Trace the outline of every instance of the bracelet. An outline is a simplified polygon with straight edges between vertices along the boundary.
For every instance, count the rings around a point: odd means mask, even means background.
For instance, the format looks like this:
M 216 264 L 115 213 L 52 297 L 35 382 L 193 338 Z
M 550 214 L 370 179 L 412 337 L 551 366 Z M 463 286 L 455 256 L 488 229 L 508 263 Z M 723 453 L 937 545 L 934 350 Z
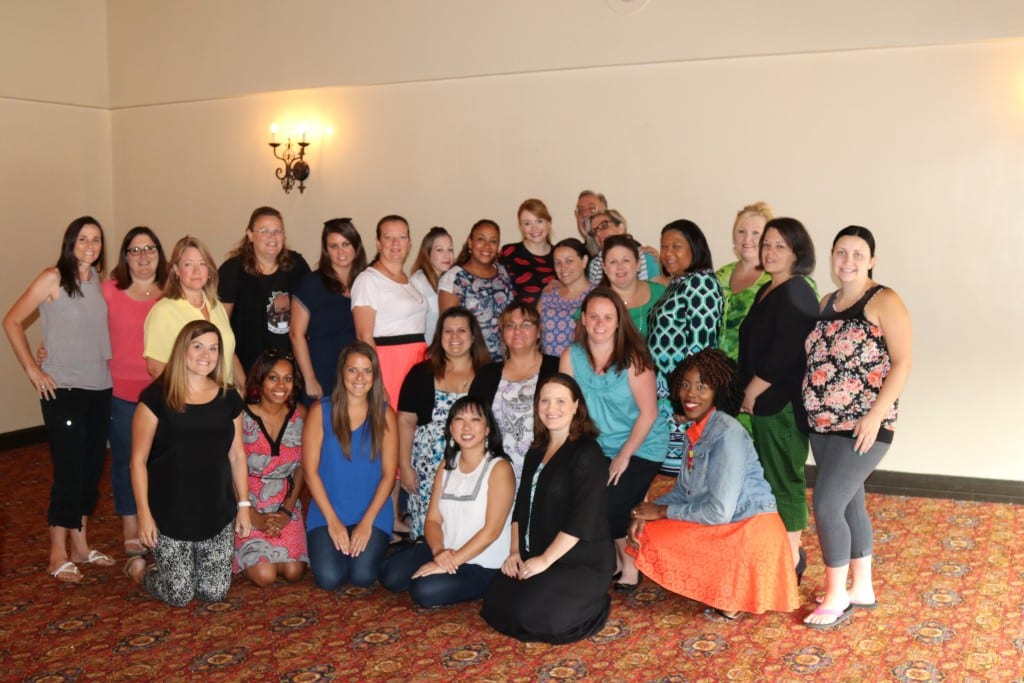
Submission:
M 252 507 L 252 506 L 251 502 L 246 500 L 247 501 L 238 501 L 237 504 L 237 508 L 239 509 Z
M 283 507 L 278 508 L 278 512 L 281 512 L 286 514 L 290 517 L 294 516 L 293 515 L 293 510 L 288 509 Z

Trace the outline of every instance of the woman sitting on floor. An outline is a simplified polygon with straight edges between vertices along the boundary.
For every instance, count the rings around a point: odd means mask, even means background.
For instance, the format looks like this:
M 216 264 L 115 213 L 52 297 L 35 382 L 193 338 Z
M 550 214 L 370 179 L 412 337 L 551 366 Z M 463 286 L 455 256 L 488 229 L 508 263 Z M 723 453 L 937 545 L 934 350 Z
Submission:
M 247 539 L 236 539 L 234 569 L 261 587 L 273 584 L 279 576 L 291 582 L 301 580 L 309 563 L 299 496 L 303 487 L 301 438 L 306 410 L 299 400 L 303 392 L 303 382 L 292 355 L 273 349 L 267 349 L 253 363 L 247 379 L 246 392 L 247 405 L 243 417 L 243 441 L 247 462 L 253 531 Z
M 386 403 L 379 361 L 375 350 L 365 342 L 357 341 L 343 349 L 338 359 L 336 385 L 332 395 L 324 397 L 310 407 L 302 434 L 303 468 L 312 500 L 307 517 L 307 542 L 311 570 L 318 587 L 331 590 L 348 581 L 357 586 L 370 586 L 376 581 L 393 532 L 394 512 L 389 500 L 396 476 L 398 443 L 396 414 Z
M 505 558 L 510 541 L 510 516 L 515 490 L 515 479 L 508 457 L 502 450 L 501 435 L 493 415 L 486 403 L 466 395 L 455 402 L 448 416 L 444 430 L 444 466 L 436 473 L 425 521 L 426 542 L 413 545 L 390 557 L 383 566 L 381 582 L 387 589 L 398 592 L 408 590 L 414 602 L 428 608 L 478 599 L 483 596 Z
M 140 541 L 154 552 L 155 565 L 147 569 L 144 557 L 131 557 L 123 571 L 153 596 L 173 606 L 185 606 L 195 597 L 210 601 L 224 600 L 232 580 L 233 536 L 247 537 L 251 529 L 247 474 L 242 439 L 242 398 L 227 386 L 226 371 L 231 358 L 222 352 L 220 332 L 215 324 L 201 320 L 186 323 L 176 338 L 160 378 L 143 391 L 133 421 L 131 476 L 137 506 Z
M 786 531 L 748 433 L 726 410 L 734 411 L 739 402 L 735 363 L 719 349 L 706 349 L 684 359 L 671 378 L 671 392 L 676 412 L 692 423 L 686 431 L 685 456 L 674 488 L 654 502 L 643 502 L 633 509 L 628 541 L 638 569 L 665 588 L 705 604 L 726 619 L 735 619 L 740 612 L 791 611 L 798 606 L 795 572 Z
M 611 608 L 608 590 L 615 564 L 615 549 L 609 532 L 606 489 L 609 473 L 608 462 L 596 440 L 597 430 L 588 414 L 579 385 L 569 376 L 558 372 L 541 381 L 535 404 L 534 445 L 527 454 L 513 516 L 510 552 L 485 597 L 481 615 L 495 630 L 523 641 L 542 641 L 556 644 L 574 642 L 595 634 L 603 628 Z

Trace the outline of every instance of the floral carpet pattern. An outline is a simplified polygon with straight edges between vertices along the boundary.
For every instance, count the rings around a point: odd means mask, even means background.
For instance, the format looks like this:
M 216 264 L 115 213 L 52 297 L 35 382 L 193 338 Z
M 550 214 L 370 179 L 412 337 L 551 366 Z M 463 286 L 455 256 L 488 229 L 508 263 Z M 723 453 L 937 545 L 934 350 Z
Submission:
M 874 495 L 867 498 L 875 525 L 877 610 L 857 610 L 849 620 L 831 631 L 811 631 L 800 624 L 801 613 L 748 616 L 732 622 L 706 616 L 702 606 L 644 581 L 633 595 L 613 594 L 611 617 L 600 634 L 572 645 L 524 644 L 492 632 L 478 615 L 479 603 L 434 610 L 415 609 L 406 594 L 393 595 L 379 587 L 323 592 L 307 577 L 297 585 L 278 584 L 263 590 L 237 578 L 225 602 L 174 609 L 147 597 L 116 568 L 83 567 L 83 584 L 61 585 L 46 574 L 47 548 L 45 518 L 50 472 L 46 447 L 38 446 L 0 453 L 0 476 L 8 492 L 0 508 L 0 679 L 7 681 L 345 681 L 663 681 L 667 682 L 730 681 L 1024 681 L 1024 506 Z M 107 482 L 89 532 L 94 546 L 120 556 L 119 520 L 114 516 Z M 824 575 L 813 526 L 804 537 L 811 563 L 799 592 L 805 606 L 811 605 Z M 659 476 L 654 490 L 664 491 L 671 483 Z

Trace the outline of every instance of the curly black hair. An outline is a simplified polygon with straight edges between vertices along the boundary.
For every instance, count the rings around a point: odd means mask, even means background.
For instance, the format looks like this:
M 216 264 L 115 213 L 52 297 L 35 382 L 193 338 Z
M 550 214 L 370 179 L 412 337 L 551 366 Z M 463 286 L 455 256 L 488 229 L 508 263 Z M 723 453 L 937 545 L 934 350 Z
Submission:
M 685 413 L 679 396 L 684 374 L 693 368 L 697 370 L 703 383 L 714 389 L 715 395 L 715 407 L 735 417 L 742 403 L 743 389 L 738 379 L 737 364 L 726 354 L 719 349 L 706 348 L 683 359 L 669 377 L 670 395 L 674 412 L 679 415 Z

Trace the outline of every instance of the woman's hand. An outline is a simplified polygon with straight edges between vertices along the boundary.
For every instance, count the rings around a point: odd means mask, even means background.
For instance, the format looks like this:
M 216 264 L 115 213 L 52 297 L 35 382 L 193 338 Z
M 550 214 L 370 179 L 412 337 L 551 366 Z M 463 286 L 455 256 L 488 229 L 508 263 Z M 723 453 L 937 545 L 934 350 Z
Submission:
M 503 574 L 511 578 L 519 578 L 523 563 L 519 552 L 512 552 L 505 560 L 501 568 Z
M 639 550 L 640 546 L 640 537 L 642 534 L 646 521 L 642 519 L 633 518 L 627 530 L 627 543 L 635 550 Z
M 631 518 L 646 521 L 651 521 L 666 518 L 667 506 L 657 504 L 649 502 L 642 502 L 634 507 L 631 513 Z
M 518 574 L 520 579 L 529 579 L 544 572 L 550 565 L 542 554 L 531 558 L 523 563 Z
M 246 507 L 237 509 L 235 525 L 235 533 L 240 538 L 245 538 L 249 536 L 253 528 L 250 516 L 250 508 Z
M 141 542 L 151 550 L 156 548 L 158 537 L 158 530 L 152 515 L 139 511 L 138 518 L 138 535 Z
M 400 485 L 405 492 L 413 495 L 418 494 L 418 477 L 416 472 L 411 467 L 400 467 Z
M 351 533 L 349 551 L 347 554 L 352 557 L 357 557 L 365 550 L 373 530 L 372 522 L 368 522 L 364 520 L 359 523 Z
M 320 399 L 323 395 L 323 388 L 315 378 L 309 378 L 311 379 L 306 379 L 305 392 L 308 397 L 312 399 Z
M 445 548 L 434 556 L 434 562 L 440 566 L 444 571 L 450 574 L 455 574 L 458 568 L 458 564 L 455 558 L 454 552 L 450 549 Z
M 421 566 L 410 578 L 415 579 L 436 574 L 447 573 L 444 569 L 439 566 L 435 561 L 431 561 Z
M 346 555 L 350 555 L 351 542 L 347 528 L 339 520 L 328 521 L 327 527 L 329 536 L 334 543 L 335 549 Z
M 52 399 L 56 397 L 57 382 L 54 378 L 37 366 L 33 367 L 29 367 L 26 372 L 39 398 L 43 400 Z
M 631 456 L 621 453 L 614 458 L 609 465 L 609 472 L 608 485 L 618 485 L 621 475 L 627 470 Z
M 855 439 L 854 450 L 858 455 L 862 456 L 871 449 L 875 442 L 882 422 L 882 416 L 871 410 L 860 419 L 855 426 L 853 432 Z

